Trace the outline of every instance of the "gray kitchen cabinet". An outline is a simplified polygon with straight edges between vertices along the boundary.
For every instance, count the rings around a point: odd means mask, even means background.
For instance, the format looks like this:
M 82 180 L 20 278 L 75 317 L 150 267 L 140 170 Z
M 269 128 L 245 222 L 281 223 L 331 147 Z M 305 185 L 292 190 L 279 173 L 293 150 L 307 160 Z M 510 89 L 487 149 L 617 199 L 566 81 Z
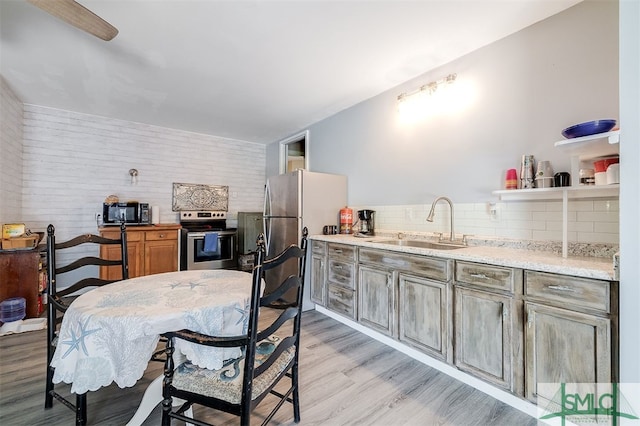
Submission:
M 522 360 L 522 334 L 519 330 L 522 325 L 522 298 L 513 292 L 517 289 L 522 293 L 522 270 L 468 262 L 458 261 L 456 265 L 456 274 L 454 300 L 454 328 L 455 332 L 454 351 L 454 362 L 457 368 L 519 395 L 523 395 Z
M 322 306 L 326 306 L 326 287 L 325 282 L 326 260 L 326 243 L 321 241 L 311 240 L 311 262 L 310 297 L 313 302 Z
M 459 370 L 534 403 L 539 398 L 550 399 L 554 396 L 539 384 L 545 383 L 598 383 L 599 387 L 579 388 L 581 394 L 605 392 L 609 389 L 601 386 L 618 380 L 618 282 L 578 277 L 461 260 L 448 259 L 346 243 L 326 243 L 326 263 L 324 269 L 318 261 L 315 275 L 324 276 L 325 301 L 327 308 L 434 358 L 455 366 Z M 322 258 L 322 249 L 315 254 Z
M 359 268 L 358 283 L 358 321 L 363 324 L 386 335 L 395 336 L 395 281 L 396 273 L 390 270 L 369 265 L 360 264 Z
M 452 262 L 448 260 L 365 248 L 360 248 L 359 260 L 358 291 L 359 296 L 358 311 L 358 321 L 363 324 L 417 348 L 437 358 L 447 361 L 450 345 L 450 305 L 449 286 Z
M 455 365 L 460 369 L 505 388 L 509 389 L 511 384 L 511 374 L 512 368 L 511 347 L 512 343 L 511 334 L 512 312 L 510 308 L 511 302 L 511 297 L 459 287 L 455 287 Z
M 355 246 L 335 243 L 327 243 L 327 256 L 326 283 L 327 287 L 326 300 L 326 307 L 335 312 L 348 317 L 352 319 L 356 319 L 356 267 L 357 249 Z
M 399 307 L 398 311 L 399 321 L 399 340 L 443 361 L 448 362 L 450 342 L 450 308 L 451 304 L 449 283 L 418 277 L 400 272 L 399 277 Z
M 541 390 L 540 383 L 609 383 L 617 381 L 617 299 L 617 283 L 532 271 L 525 271 L 525 310 L 526 314 L 525 337 L 525 364 L 526 398 L 535 403 L 539 397 L 548 401 L 553 398 L 554 388 Z

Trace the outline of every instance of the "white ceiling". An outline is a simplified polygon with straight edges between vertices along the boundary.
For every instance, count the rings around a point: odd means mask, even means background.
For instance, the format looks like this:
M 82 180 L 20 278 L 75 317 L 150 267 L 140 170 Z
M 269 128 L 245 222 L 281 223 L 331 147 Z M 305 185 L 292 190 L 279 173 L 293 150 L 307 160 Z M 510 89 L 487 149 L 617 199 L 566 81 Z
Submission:
M 506 0 L 322 1 L 300 0 L 295 1 L 99 0 L 79 0 L 84 5 L 119 29 L 117 37 L 108 43 L 68 25 L 22 0 L 0 0 L 0 72 L 22 102 L 260 143 L 277 141 L 333 114 L 574 5 L 581 0 Z

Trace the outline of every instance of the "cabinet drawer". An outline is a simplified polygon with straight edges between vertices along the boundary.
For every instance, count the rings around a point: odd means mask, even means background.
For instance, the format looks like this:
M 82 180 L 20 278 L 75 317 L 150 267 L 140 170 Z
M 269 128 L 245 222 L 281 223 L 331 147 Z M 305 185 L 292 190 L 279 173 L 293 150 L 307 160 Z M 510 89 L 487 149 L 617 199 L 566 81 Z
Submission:
M 312 253 L 320 255 L 324 255 L 326 252 L 326 244 L 325 242 L 312 240 L 311 245 Z
M 327 254 L 331 257 L 336 258 L 340 258 L 346 261 L 356 261 L 356 246 L 347 245 L 343 244 L 331 243 L 327 243 Z
M 419 276 L 433 279 L 441 281 L 449 281 L 451 277 L 452 266 L 451 268 L 452 261 L 448 260 L 435 258 L 382 251 L 373 249 L 361 248 L 359 254 L 359 261 L 362 263 L 368 263 L 397 270 L 410 272 Z
M 145 237 L 146 241 L 169 240 L 177 240 L 177 232 L 174 230 L 160 230 L 156 231 L 147 231 Z
M 456 262 L 455 273 L 456 282 L 461 283 L 465 283 L 481 287 L 492 290 L 502 290 L 514 293 L 514 288 L 515 270 L 507 268 L 490 265 L 479 264 L 467 262 L 460 262 Z
M 328 281 L 333 282 L 331 283 L 339 284 L 348 288 L 355 289 L 355 263 L 350 263 L 344 262 L 330 258 L 328 263 L 329 267 L 328 272 Z
M 561 305 L 566 304 L 575 305 L 579 307 L 596 309 L 609 313 L 611 309 L 610 300 L 611 283 L 607 281 L 595 280 L 555 274 L 531 271 L 525 271 L 525 295 L 541 299 Z
M 327 308 L 333 311 L 340 313 L 349 317 L 355 319 L 355 302 L 354 291 L 334 284 L 328 284 L 327 301 Z
M 144 241 L 144 232 L 128 231 L 126 232 L 127 238 L 127 243 L 133 242 Z M 100 231 L 100 235 L 106 238 L 115 239 L 120 239 L 120 231 L 118 227 L 117 231 Z

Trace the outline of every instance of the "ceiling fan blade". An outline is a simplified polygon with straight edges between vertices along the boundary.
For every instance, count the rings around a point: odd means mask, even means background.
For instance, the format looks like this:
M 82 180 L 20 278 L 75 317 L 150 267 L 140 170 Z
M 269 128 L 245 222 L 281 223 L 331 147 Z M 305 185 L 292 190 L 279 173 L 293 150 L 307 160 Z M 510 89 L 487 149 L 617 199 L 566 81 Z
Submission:
M 58 18 L 74 26 L 103 40 L 108 41 L 112 39 L 118 34 L 118 30 L 110 24 L 80 4 L 73 0 L 26 0 L 30 3 Z

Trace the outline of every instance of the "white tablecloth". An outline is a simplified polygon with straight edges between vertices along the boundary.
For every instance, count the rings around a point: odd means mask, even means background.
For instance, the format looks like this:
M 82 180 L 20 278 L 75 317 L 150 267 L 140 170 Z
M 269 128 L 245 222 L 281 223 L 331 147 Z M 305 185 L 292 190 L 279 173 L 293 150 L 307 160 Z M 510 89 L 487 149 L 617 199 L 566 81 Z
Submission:
M 90 291 L 78 297 L 67 311 L 62 322 L 56 351 L 50 365 L 55 366 L 54 383 L 64 382 L 72 384 L 72 392 L 79 393 L 96 390 L 115 381 L 121 388 L 133 386 L 142 376 L 156 347 L 161 333 L 188 328 L 195 331 L 213 335 L 236 335 L 246 331 L 249 309 L 252 277 L 251 273 L 229 270 L 208 270 L 204 271 L 183 271 L 139 277 L 107 285 Z M 241 351 L 236 348 L 206 348 L 179 341 L 175 348 L 196 364 L 211 369 L 220 369 L 224 360 L 238 357 Z

